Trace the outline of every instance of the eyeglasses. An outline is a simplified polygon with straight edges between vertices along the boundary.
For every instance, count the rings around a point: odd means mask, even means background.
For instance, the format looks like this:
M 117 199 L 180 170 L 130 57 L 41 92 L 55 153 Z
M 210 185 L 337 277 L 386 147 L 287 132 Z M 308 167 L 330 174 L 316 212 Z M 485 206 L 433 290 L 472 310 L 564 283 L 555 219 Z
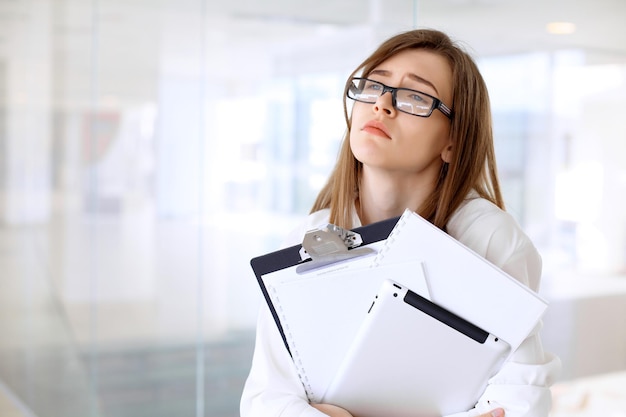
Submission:
M 452 119 L 452 110 L 448 107 L 439 99 L 428 94 L 415 90 L 404 88 L 397 88 L 388 86 L 380 82 L 364 78 L 353 77 L 350 81 L 347 92 L 347 97 L 356 101 L 373 104 L 380 97 L 387 92 L 391 93 L 393 107 L 399 111 L 409 114 L 421 117 L 429 117 L 432 113 L 434 109 L 437 109 L 450 119 Z

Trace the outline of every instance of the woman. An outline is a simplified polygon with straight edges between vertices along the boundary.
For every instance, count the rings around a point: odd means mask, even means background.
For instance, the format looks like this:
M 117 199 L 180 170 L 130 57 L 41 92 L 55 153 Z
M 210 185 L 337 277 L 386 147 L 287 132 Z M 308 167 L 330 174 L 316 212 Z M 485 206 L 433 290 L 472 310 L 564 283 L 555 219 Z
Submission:
M 289 244 L 299 243 L 306 231 L 328 221 L 344 228 L 352 228 L 401 215 L 406 208 L 413 210 L 482 256 L 534 290 L 538 289 L 541 271 L 541 259 L 535 248 L 510 215 L 505 212 L 496 172 L 489 102 L 486 86 L 473 60 L 441 32 L 430 30 L 414 30 L 393 37 L 385 42 L 353 72 L 346 85 L 345 93 L 354 103 L 350 116 L 344 100 L 344 109 L 348 130 L 335 168 L 328 182 L 318 196 L 307 222 L 293 234 Z M 309 404 L 294 367 L 269 312 L 264 310 L 259 317 L 256 347 L 251 371 L 242 395 L 241 416 L 352 416 L 348 411 L 329 404 Z M 559 360 L 543 352 L 537 328 L 491 381 L 474 409 L 460 412 L 458 416 L 547 416 L 551 403 L 549 387 L 560 365 Z

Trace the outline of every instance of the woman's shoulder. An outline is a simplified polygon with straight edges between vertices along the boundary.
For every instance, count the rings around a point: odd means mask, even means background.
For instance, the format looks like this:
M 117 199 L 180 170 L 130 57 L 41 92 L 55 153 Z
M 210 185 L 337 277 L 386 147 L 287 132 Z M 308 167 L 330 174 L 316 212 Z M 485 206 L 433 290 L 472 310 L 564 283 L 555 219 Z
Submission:
M 513 216 L 485 198 L 474 196 L 467 199 L 457 210 L 452 216 L 446 227 L 449 234 L 458 240 L 462 241 L 468 237 L 476 231 L 480 230 L 481 235 L 489 235 L 493 233 L 504 233 L 510 235 L 516 235 L 520 233 L 525 236 L 521 228 Z

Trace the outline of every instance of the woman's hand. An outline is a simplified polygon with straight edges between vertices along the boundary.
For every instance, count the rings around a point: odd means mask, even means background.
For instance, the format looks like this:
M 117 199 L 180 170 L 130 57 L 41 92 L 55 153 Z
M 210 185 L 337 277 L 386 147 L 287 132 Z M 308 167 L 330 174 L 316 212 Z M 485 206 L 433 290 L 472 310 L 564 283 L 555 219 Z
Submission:
M 505 413 L 503 409 L 501 408 L 497 408 L 488 413 L 480 415 L 480 416 L 477 417 L 504 417 L 505 415 Z
M 315 408 L 331 417 L 354 417 L 348 411 L 340 407 L 328 404 L 310 404 Z

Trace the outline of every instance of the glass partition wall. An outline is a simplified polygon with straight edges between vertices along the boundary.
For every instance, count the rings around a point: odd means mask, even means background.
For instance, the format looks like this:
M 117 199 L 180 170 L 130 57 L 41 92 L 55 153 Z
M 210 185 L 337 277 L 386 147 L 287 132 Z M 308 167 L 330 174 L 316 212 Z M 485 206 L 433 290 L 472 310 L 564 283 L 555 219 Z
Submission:
M 499 168 L 508 207 L 536 242 L 545 257 L 546 281 L 565 272 L 617 274 L 624 271 L 626 247 L 625 187 L 626 125 L 618 113 L 626 107 L 626 48 L 602 47 L 597 39 L 577 38 L 564 42 L 517 32 L 497 34 L 516 9 L 504 10 L 492 2 L 380 0 L 340 2 L 247 1 L 224 4 L 206 1 L 22 0 L 0 3 L 0 332 L 0 414 L 45 417 L 125 416 L 197 416 L 230 417 L 238 415 L 238 400 L 251 362 L 256 314 L 262 300 L 248 259 L 278 248 L 287 232 L 304 217 L 332 167 L 345 129 L 342 112 L 342 91 L 346 77 L 380 41 L 399 31 L 422 26 L 440 28 L 467 42 L 483 70 L 492 98 Z M 541 22 L 552 19 L 552 11 L 576 12 L 563 2 L 549 2 Z M 615 2 L 599 14 L 608 26 L 623 6 Z M 609 33 L 624 40 L 624 28 Z

